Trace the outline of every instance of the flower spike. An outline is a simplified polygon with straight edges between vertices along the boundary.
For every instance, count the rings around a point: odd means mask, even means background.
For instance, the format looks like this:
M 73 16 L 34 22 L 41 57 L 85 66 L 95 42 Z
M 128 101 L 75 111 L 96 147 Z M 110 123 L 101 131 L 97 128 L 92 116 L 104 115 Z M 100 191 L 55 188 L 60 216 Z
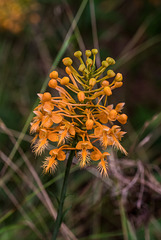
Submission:
M 52 71 L 49 76 L 50 80 L 48 86 L 58 92 L 58 96 L 52 96 L 48 91 L 42 94 L 38 94 L 40 101 L 38 105 L 34 110 L 35 115 L 31 124 L 30 133 L 36 135 L 32 141 L 33 149 L 36 154 L 41 154 L 49 145 L 54 143 L 54 147 L 50 150 L 49 154 L 50 156 L 45 158 L 43 165 L 44 173 L 52 172 L 56 170 L 59 161 L 64 161 L 66 157 L 66 153 L 71 150 L 75 150 L 75 155 L 79 162 L 81 168 L 92 162 L 98 162 L 98 169 L 102 176 L 107 177 L 108 175 L 108 156 L 110 155 L 107 150 L 108 147 L 113 147 L 119 150 L 126 155 L 127 153 L 120 142 L 125 132 L 121 130 L 120 124 L 126 124 L 128 116 L 122 112 L 125 103 L 118 103 L 114 108 L 113 104 L 108 105 L 107 103 L 109 98 L 113 93 L 114 89 L 121 87 L 123 78 L 121 73 L 116 73 L 112 70 L 107 68 L 116 63 L 113 58 L 108 57 L 102 62 L 101 66 L 97 69 L 95 64 L 98 51 L 96 48 L 91 50 L 86 50 L 85 53 L 86 59 L 83 61 L 82 52 L 77 50 L 74 55 L 80 63 L 78 71 L 72 66 L 73 60 L 68 57 L 64 58 L 62 61 L 66 68 L 65 69 L 67 76 L 60 77 L 57 71 Z M 76 140 L 74 148 L 71 143 Z M 106 74 L 103 75 L 106 69 Z M 96 86 L 100 83 L 99 87 Z

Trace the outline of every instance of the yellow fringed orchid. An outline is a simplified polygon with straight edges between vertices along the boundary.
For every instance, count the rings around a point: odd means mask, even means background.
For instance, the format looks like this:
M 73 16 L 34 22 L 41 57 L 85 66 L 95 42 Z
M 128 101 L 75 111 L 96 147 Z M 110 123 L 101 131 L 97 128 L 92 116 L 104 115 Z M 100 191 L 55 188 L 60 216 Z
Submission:
M 38 94 L 40 102 L 34 110 L 35 116 L 31 124 L 30 133 L 37 133 L 32 141 L 33 148 L 36 154 L 40 154 L 47 148 L 49 141 L 57 145 L 57 148 L 50 151 L 50 157 L 47 157 L 43 165 L 44 171 L 46 173 L 55 170 L 58 164 L 58 161 L 64 161 L 66 157 L 66 152 L 72 149 L 75 149 L 75 154 L 80 162 L 80 167 L 84 167 L 91 161 L 99 161 L 98 165 L 98 169 L 103 176 L 108 176 L 108 164 L 107 159 L 110 154 L 105 150 L 110 146 L 115 148 L 127 155 L 127 151 L 123 148 L 120 142 L 125 132 L 121 130 L 121 126 L 118 124 L 125 124 L 127 121 L 127 115 L 121 112 L 124 106 L 124 103 L 118 103 L 115 108 L 112 104 L 108 105 L 108 99 L 113 93 L 114 89 L 122 86 L 123 76 L 119 73 L 115 74 L 113 70 L 108 69 L 107 74 L 103 75 L 106 69 L 111 65 L 115 64 L 115 60 L 109 57 L 104 60 L 98 70 L 95 65 L 96 54 L 98 53 L 98 49 L 94 49 L 85 51 L 86 59 L 85 63 L 83 60 L 81 51 L 74 52 L 74 56 L 80 61 L 80 65 L 78 71 L 72 66 L 73 62 L 72 58 L 67 57 L 63 59 L 63 63 L 66 67 L 65 69 L 67 76 L 59 76 L 57 71 L 50 72 L 50 80 L 48 85 L 59 93 L 55 96 L 53 96 L 48 92 Z M 72 147 L 72 142 L 75 141 L 75 147 Z M 102 84 L 98 88 L 98 83 Z

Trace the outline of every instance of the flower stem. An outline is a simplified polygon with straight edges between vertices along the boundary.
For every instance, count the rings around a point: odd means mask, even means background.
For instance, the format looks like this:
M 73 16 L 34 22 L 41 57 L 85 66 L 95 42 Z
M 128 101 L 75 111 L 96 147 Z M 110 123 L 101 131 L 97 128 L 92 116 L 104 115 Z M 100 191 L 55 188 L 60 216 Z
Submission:
M 72 162 L 74 155 L 74 151 L 76 150 L 71 150 L 70 154 L 68 158 L 65 172 L 64 181 L 63 179 L 63 184 L 61 192 L 59 207 L 56 220 L 55 222 L 53 235 L 52 240 L 56 240 L 57 235 L 60 227 L 61 226 L 63 211 L 64 199 L 65 201 L 67 187 L 68 179 Z

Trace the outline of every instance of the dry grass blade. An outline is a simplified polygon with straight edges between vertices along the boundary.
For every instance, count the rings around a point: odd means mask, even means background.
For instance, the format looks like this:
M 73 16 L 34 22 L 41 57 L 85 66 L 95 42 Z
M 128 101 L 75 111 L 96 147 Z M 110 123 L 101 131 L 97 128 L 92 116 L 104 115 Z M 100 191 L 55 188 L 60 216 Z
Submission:
M 45 74 L 47 75 L 49 71 L 50 67 L 52 64 L 52 62 L 49 51 L 46 44 L 44 40 L 41 31 L 37 32 L 36 29 L 33 29 L 33 37 L 34 39 L 39 52 L 42 63 L 42 65 L 44 69 Z
M 159 34 L 146 41 L 142 44 L 141 44 L 138 46 L 134 48 L 130 51 L 126 53 L 120 58 L 119 59 L 118 61 L 117 59 L 117 63 L 115 67 L 114 68 L 114 69 L 119 67 L 123 65 L 136 56 L 142 52 L 146 50 L 154 45 L 159 43 L 160 41 L 161 43 L 161 34 Z
M 20 204 L 12 193 L 9 189 L 5 184 L 6 183 L 2 183 L 2 187 L 6 194 L 10 199 L 14 205 L 17 209 L 18 210 L 19 210 L 25 220 L 26 224 L 34 231 L 38 238 L 43 240 L 44 239 L 43 236 L 37 228 L 30 218 L 21 206 Z
M 151 17 L 147 17 L 149 18 L 147 19 L 141 24 L 132 38 L 122 51 L 120 54 L 119 58 L 125 54 L 133 48 L 137 43 L 143 35 L 148 27 L 152 19 L 152 16 L 149 16 Z
M 18 138 L 20 134 L 20 132 L 9 128 L 7 128 L 9 131 L 7 134 L 4 129 L 3 128 L 4 124 L 3 126 L 3 122 L 0 118 L 0 132 L 9 135 L 7 136 L 12 136 L 10 137 L 15 136 L 13 137 Z M 31 142 L 32 138 L 32 137 L 26 134 L 25 135 L 23 139 L 23 140 L 27 142 Z
M 85 52 L 86 48 L 82 37 L 78 27 L 77 25 L 74 30 L 73 28 L 73 30 L 77 39 L 78 44 L 80 49 L 81 49 L 82 52 Z M 71 23 L 74 21 L 75 21 L 74 18 L 73 14 L 69 5 L 67 1 L 64 0 L 63 2 L 65 5 L 67 14 L 69 19 Z

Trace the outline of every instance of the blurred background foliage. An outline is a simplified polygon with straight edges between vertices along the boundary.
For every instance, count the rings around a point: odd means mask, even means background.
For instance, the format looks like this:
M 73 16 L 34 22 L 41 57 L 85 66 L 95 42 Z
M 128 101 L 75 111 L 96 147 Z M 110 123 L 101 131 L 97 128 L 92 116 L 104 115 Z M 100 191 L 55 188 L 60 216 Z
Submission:
M 73 167 L 69 183 L 65 207 L 67 209 L 58 239 L 79 239 L 83 240 L 92 239 L 136 239 L 157 240 L 161 239 L 161 173 L 160 169 L 161 163 L 161 77 L 161 0 L 93 0 L 85 1 L 64 0 L 60 1 L 56 0 L 0 0 L 0 178 L 0 239 L 5 240 L 17 238 L 22 239 L 50 239 L 53 227 L 64 170 L 64 163 L 54 175 L 43 175 L 41 166 L 44 156 L 35 158 L 30 147 L 31 138 L 27 130 L 30 120 L 32 109 L 37 98 L 36 93 L 46 89 L 50 69 L 56 68 L 62 76 L 64 72 L 61 60 L 65 55 L 73 58 L 74 51 L 96 48 L 100 48 L 100 55 L 102 60 L 109 56 L 117 60 L 114 70 L 123 74 L 124 78 L 124 84 L 122 88 L 114 91 L 109 103 L 126 102 L 125 110 L 129 117 L 128 123 L 123 129 L 128 132 L 122 144 L 130 154 L 126 158 L 118 153 L 119 159 L 113 152 L 109 161 L 109 179 L 101 179 L 97 174 L 94 167 L 83 170 L 79 170 L 77 166 Z M 81 10 L 76 20 L 78 24 L 73 20 L 79 10 Z M 101 61 L 98 56 L 97 63 Z M 79 63 L 75 61 L 75 66 Z M 19 144 L 16 145 L 17 138 Z

